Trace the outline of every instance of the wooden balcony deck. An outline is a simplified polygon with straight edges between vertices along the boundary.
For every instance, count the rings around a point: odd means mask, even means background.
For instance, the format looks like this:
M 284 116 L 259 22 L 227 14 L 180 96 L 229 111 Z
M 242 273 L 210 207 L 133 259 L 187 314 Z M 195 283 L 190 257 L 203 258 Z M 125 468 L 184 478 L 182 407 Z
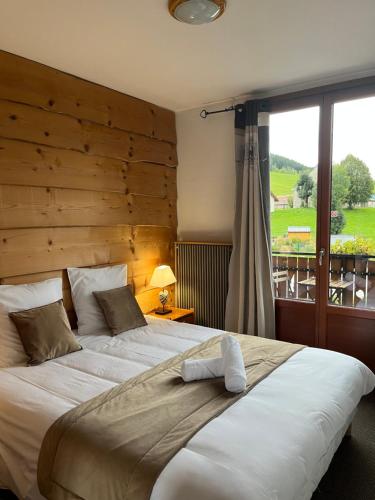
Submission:
M 330 302 L 336 305 L 371 309 L 375 309 L 375 255 L 361 255 L 331 254 L 330 259 Z M 312 253 L 299 253 L 273 252 L 273 272 L 287 271 L 288 279 L 284 281 L 276 280 L 274 284 L 275 288 L 275 297 L 280 298 L 313 301 L 315 297 L 315 291 L 316 255 Z

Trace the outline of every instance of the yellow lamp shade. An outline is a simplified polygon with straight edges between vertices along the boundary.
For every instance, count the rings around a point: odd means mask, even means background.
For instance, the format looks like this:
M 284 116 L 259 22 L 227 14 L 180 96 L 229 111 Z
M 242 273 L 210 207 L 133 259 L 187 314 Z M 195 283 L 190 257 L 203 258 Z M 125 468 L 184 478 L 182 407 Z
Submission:
M 156 267 L 151 278 L 150 286 L 163 288 L 167 286 L 176 282 L 175 276 L 170 266 L 166 265 L 163 265 Z

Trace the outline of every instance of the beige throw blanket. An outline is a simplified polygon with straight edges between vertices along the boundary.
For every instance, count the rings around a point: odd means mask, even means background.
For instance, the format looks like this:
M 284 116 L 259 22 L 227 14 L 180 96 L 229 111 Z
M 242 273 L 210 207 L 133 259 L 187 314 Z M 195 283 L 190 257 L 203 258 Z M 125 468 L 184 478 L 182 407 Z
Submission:
M 38 468 L 38 480 L 41 493 L 50 500 L 84 499 L 89 500 L 149 500 L 156 479 L 171 459 L 192 437 L 197 431 L 247 393 L 258 383 L 294 354 L 304 348 L 300 345 L 291 344 L 245 335 L 237 335 L 243 353 L 247 375 L 247 389 L 241 394 L 228 393 L 225 389 L 223 377 L 184 384 L 180 376 L 181 361 L 188 358 L 200 358 L 220 356 L 220 335 L 141 374 L 73 409 L 58 419 L 47 432 L 40 452 Z

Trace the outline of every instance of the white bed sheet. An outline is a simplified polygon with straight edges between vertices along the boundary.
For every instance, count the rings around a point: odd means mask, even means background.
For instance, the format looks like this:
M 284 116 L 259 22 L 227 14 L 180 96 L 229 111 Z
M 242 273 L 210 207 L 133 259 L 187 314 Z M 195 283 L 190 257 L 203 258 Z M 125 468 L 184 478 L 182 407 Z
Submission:
M 307 348 L 292 357 L 235 404 L 200 430 L 166 467 L 155 484 L 151 500 L 190 500 L 195 497 L 201 500 L 300 500 L 309 499 L 329 465 L 351 419 L 360 398 L 374 388 L 375 376 L 367 367 L 353 358 L 329 351 Z M 41 498 L 37 488 L 36 475 L 38 455 L 42 440 L 49 426 L 66 411 L 129 378 L 222 332 L 197 326 L 147 317 L 148 325 L 115 337 L 101 336 L 78 337 L 84 350 L 35 367 L 13 368 L 0 371 L 0 458 L 8 468 L 0 467 L 0 484 L 8 487 L 10 477 L 20 497 L 34 500 Z

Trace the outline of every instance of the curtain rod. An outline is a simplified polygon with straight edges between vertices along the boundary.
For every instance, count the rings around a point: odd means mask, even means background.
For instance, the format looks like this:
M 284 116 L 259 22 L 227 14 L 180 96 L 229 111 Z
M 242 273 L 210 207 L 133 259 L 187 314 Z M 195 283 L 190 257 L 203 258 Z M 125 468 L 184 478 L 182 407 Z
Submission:
M 204 119 L 208 117 L 207 116 L 214 114 L 223 113 L 227 112 L 234 111 L 236 110 L 236 107 L 232 105 L 232 106 L 222 109 L 214 111 L 207 111 L 206 109 L 202 109 L 202 110 L 200 113 L 200 117 Z M 240 107 L 238 108 L 237 108 L 241 113 L 242 109 L 241 107 Z

